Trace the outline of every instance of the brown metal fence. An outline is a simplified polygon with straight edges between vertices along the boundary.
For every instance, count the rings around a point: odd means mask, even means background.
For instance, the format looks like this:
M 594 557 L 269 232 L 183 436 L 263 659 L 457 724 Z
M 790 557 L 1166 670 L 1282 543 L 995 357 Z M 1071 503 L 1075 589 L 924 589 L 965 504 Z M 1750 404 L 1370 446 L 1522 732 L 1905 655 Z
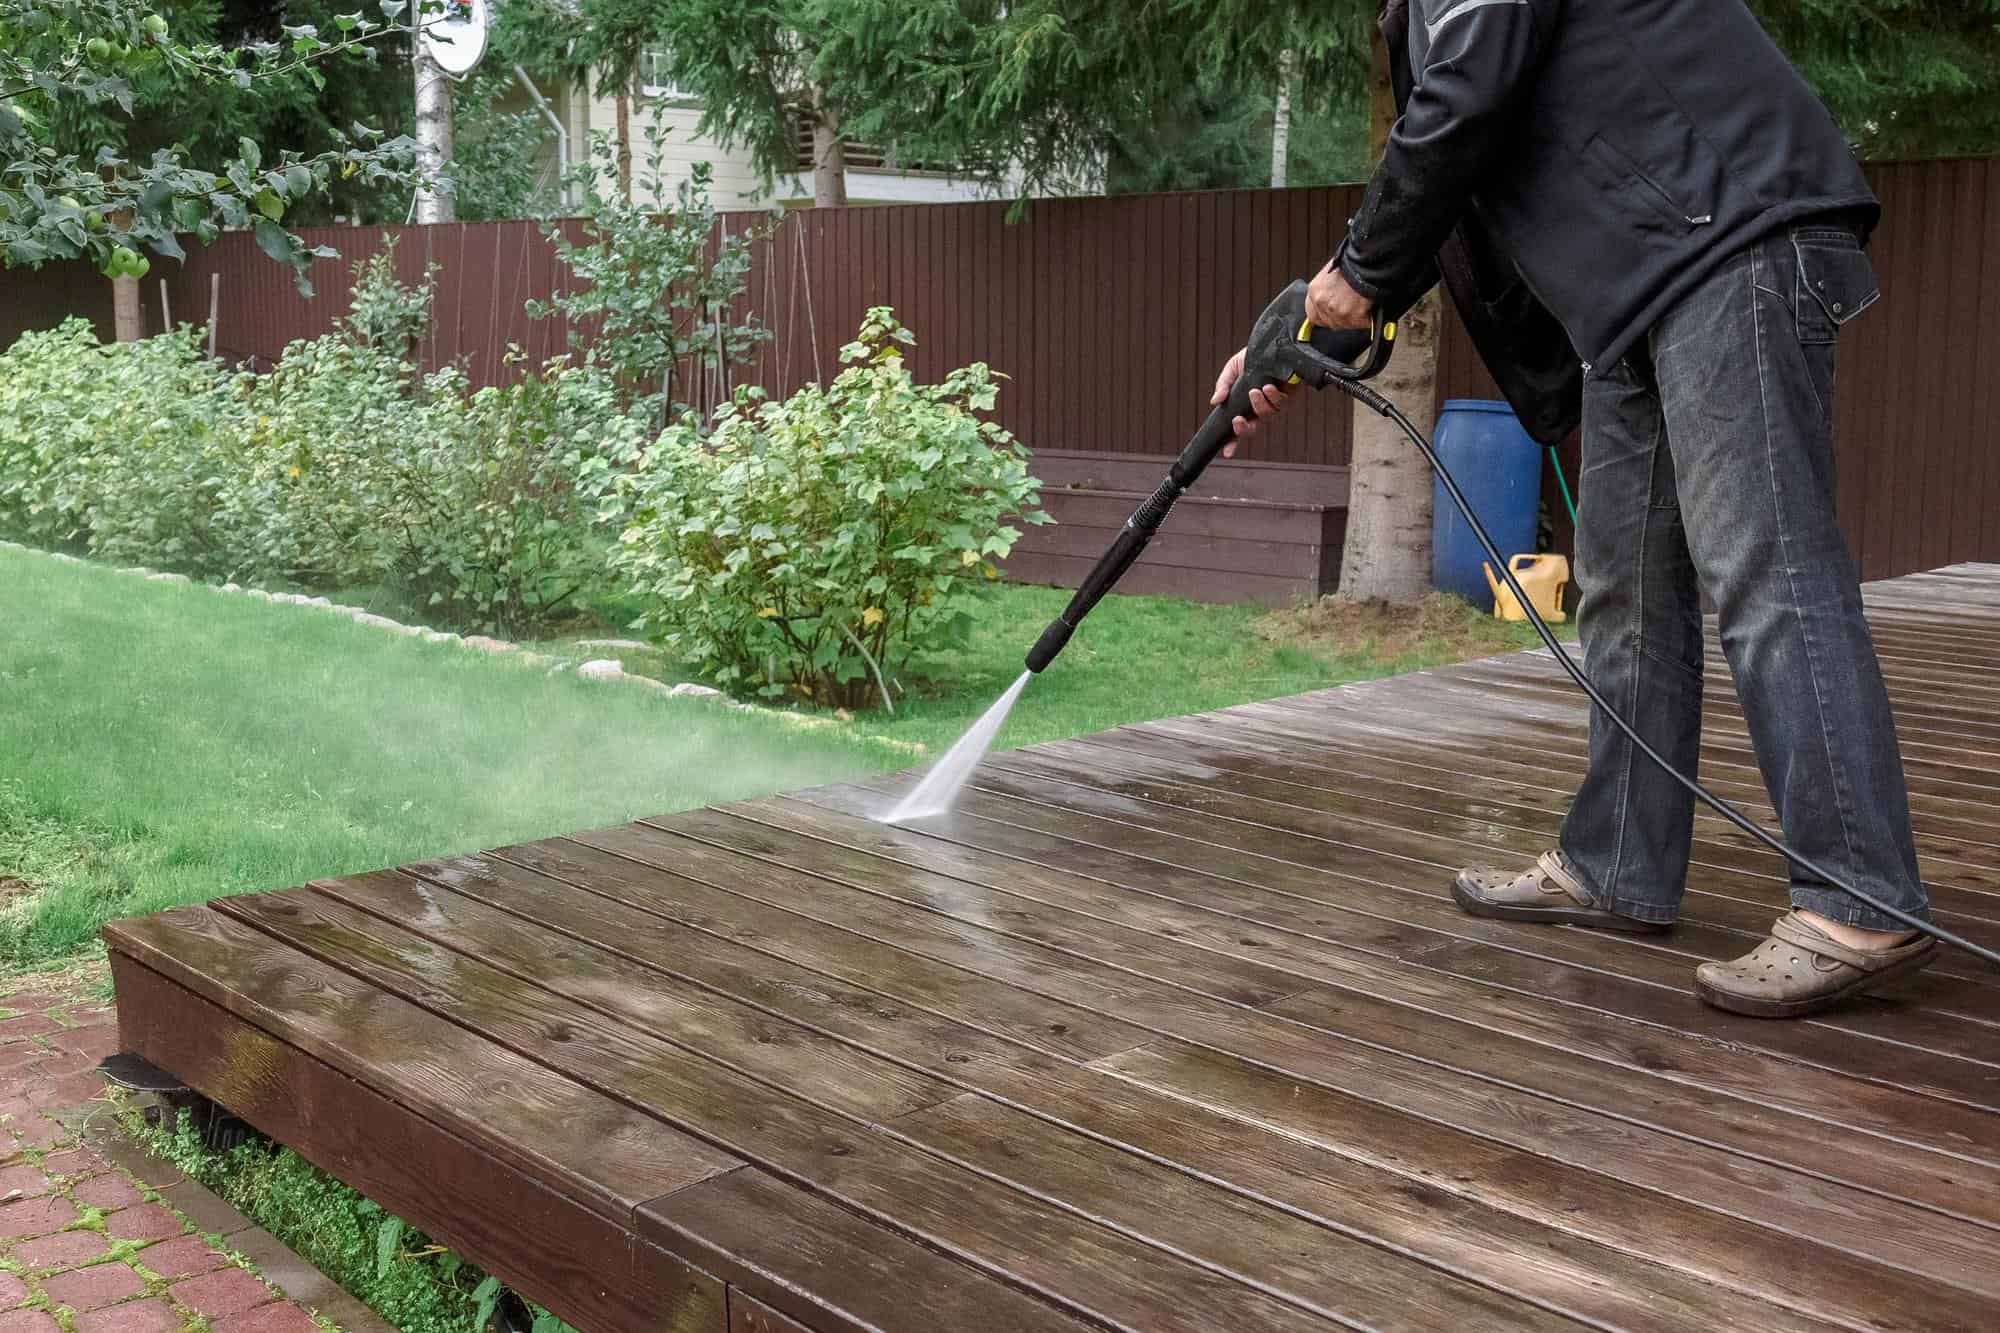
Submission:
M 921 339 L 912 366 L 928 374 L 981 358 L 1009 376 L 998 416 L 1032 448 L 1156 454 L 1175 452 L 1202 410 L 1214 372 L 1261 303 L 1288 278 L 1317 266 L 1337 241 L 1358 190 L 1343 187 L 1164 194 L 1035 202 L 1012 224 L 1003 203 L 904 206 L 725 215 L 720 225 L 759 236 L 745 307 L 776 335 L 733 375 L 780 393 L 837 371 L 837 353 L 870 305 L 891 305 Z M 1874 250 L 1886 297 L 1842 344 L 1840 474 L 1842 520 L 1870 578 L 2000 553 L 2000 318 L 2000 257 L 2000 161 L 1977 159 L 1875 165 L 1870 172 L 1887 210 Z M 503 378 L 510 343 L 536 359 L 563 350 L 570 333 L 559 320 L 530 321 L 523 303 L 558 290 L 563 269 L 534 223 L 311 229 L 306 240 L 338 249 L 343 259 L 314 267 L 318 298 L 306 302 L 245 235 L 231 235 L 179 265 L 158 262 L 143 285 L 149 328 L 160 328 L 160 277 L 177 321 L 206 322 L 216 274 L 218 351 L 233 360 L 269 364 L 289 340 L 326 331 L 346 306 L 347 266 L 399 233 L 398 269 L 413 280 L 432 262 L 440 267 L 433 334 L 422 351 L 427 364 L 460 363 L 477 383 Z M 109 325 L 108 284 L 73 265 L 0 272 L 0 343 L 75 311 Z M 1258 441 L 1265 459 L 1334 467 L 1346 462 L 1348 413 L 1329 397 Z M 1440 396 L 1492 396 L 1492 389 L 1456 322 L 1448 320 L 1440 360 Z M 710 402 L 724 387 L 711 378 L 694 397 Z M 1564 459 L 1574 481 L 1577 462 L 1573 440 Z

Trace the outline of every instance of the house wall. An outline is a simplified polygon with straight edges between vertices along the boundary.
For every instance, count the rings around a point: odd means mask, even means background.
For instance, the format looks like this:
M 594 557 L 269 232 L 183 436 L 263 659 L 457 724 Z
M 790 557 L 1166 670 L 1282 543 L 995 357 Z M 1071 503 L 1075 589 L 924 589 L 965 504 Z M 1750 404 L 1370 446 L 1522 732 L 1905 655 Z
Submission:
M 814 196 L 810 173 L 778 177 L 768 193 L 763 190 L 748 150 L 740 146 L 726 147 L 697 129 L 702 114 L 699 104 L 684 100 L 639 97 L 633 100 L 631 113 L 635 163 L 645 150 L 644 128 L 656 117 L 667 136 L 662 147 L 663 191 L 666 203 L 699 162 L 708 162 L 712 169 L 711 203 L 719 210 L 764 208 L 774 204 L 809 204 Z M 994 193 L 977 181 L 954 179 L 936 173 L 894 172 L 849 167 L 847 177 L 850 204 L 970 202 Z M 573 99 L 587 128 L 573 140 L 582 146 L 590 132 L 616 133 L 616 99 L 593 93 Z

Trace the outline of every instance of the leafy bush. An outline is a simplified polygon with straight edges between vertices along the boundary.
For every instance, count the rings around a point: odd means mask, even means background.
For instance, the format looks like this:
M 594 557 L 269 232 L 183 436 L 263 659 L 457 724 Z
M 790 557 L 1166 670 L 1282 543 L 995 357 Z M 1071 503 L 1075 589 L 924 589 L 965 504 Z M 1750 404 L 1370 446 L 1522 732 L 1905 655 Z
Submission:
M 575 483 L 585 464 L 634 457 L 645 441 L 640 417 L 619 407 L 615 390 L 603 374 L 556 359 L 505 387 L 486 387 L 469 397 L 448 390 L 448 377 L 434 377 L 430 384 L 434 430 L 423 448 L 402 459 L 401 498 L 392 508 L 418 516 L 404 528 L 390 573 L 419 599 L 444 608 L 455 623 L 474 623 L 511 631 L 545 620 L 598 572 L 590 515 Z
M 86 322 L 74 319 L 53 332 L 25 334 L 0 360 L 0 533 L 45 547 L 75 550 L 117 563 L 142 563 L 208 578 L 326 587 L 384 583 L 438 609 L 439 618 L 464 627 L 524 630 L 562 606 L 596 567 L 593 500 L 575 482 L 586 458 L 630 458 L 643 442 L 643 427 L 602 372 L 558 358 L 506 385 L 472 392 L 455 369 L 424 376 L 386 347 L 339 334 L 292 343 L 273 372 L 260 377 L 225 373 L 203 358 L 193 329 L 126 344 L 100 345 Z
M 52 330 L 25 334 L 0 357 L 0 530 L 40 546 L 89 552 L 115 562 L 148 561 L 179 566 L 200 566 L 214 560 L 218 547 L 215 515 L 240 416 L 228 379 L 200 354 L 197 331 L 187 328 L 135 343 L 100 345 L 88 322 L 73 317 Z
M 654 424 L 664 424 L 688 409 L 675 398 L 698 370 L 740 361 L 771 335 L 747 315 L 740 325 L 730 319 L 732 303 L 744 291 L 750 266 L 750 236 L 740 233 L 714 240 L 715 214 L 708 198 L 710 165 L 699 162 L 673 192 L 675 206 L 664 214 L 634 198 L 665 199 L 664 135 L 656 123 L 647 130 L 647 154 L 629 193 L 621 187 L 615 145 L 608 135 L 593 136 L 592 155 L 571 174 L 583 197 L 582 244 L 552 223 L 545 229 L 560 259 L 582 286 L 526 305 L 531 317 L 566 316 L 573 340 L 587 329 L 592 355 L 615 376 L 629 403 L 647 409 Z
M 382 250 L 353 264 L 349 314 L 337 322 L 351 341 L 363 346 L 378 348 L 400 357 L 412 356 L 429 330 L 436 275 L 439 265 L 427 264 L 422 282 L 414 286 L 401 282 L 395 271 L 396 236 L 387 233 Z
M 217 523 L 226 535 L 220 560 L 190 572 L 249 581 L 281 580 L 302 585 L 331 586 L 376 581 L 393 566 L 397 540 L 417 519 L 398 477 L 428 450 L 434 413 L 414 369 L 387 351 L 331 335 L 290 344 L 274 371 L 241 380 L 244 440 L 236 467 L 226 479 Z
M 978 418 L 997 401 L 996 376 L 981 362 L 952 372 L 942 384 L 918 385 L 906 367 L 901 347 L 915 341 L 885 306 L 869 310 L 856 341 L 841 350 L 846 367 L 828 387 L 809 385 L 781 403 L 765 401 L 756 389 L 740 390 L 706 438 L 690 415 L 613 478 L 612 507 L 627 519 L 614 563 L 655 606 L 641 618 L 724 684 L 775 696 L 790 690 L 827 704 L 862 703 L 913 649 L 942 646 L 964 630 L 968 614 L 948 606 L 949 593 L 995 574 L 989 558 L 1006 554 L 1019 534 L 1005 520 L 1048 521 L 1033 505 L 1039 485 L 1027 470 L 1025 451 L 999 425 Z M 611 476 L 609 460 L 598 461 L 596 475 Z

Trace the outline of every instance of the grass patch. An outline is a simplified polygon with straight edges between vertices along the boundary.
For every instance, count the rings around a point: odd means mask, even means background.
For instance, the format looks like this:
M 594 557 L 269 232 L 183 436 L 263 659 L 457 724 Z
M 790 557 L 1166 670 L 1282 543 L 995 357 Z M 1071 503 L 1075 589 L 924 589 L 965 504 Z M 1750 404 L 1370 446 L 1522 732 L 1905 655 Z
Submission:
M 910 757 L 863 734 L 799 729 L 782 721 L 546 673 L 450 645 L 429 645 L 311 610 L 263 603 L 0 549 L 0 692 L 0 875 L 12 881 L 11 900 L 0 912 L 0 970 L 87 952 L 105 919 L 436 856 L 899 767 Z
M 1002 748 L 1034 743 L 1154 718 L 1188 714 L 1536 645 L 1530 626 L 1498 622 L 1457 599 L 1438 593 L 1415 607 L 1339 603 L 1331 599 L 1281 612 L 1243 605 L 1208 605 L 1155 597 L 1108 597 L 1086 619 L 1058 661 L 1026 691 L 999 738 Z M 1023 655 L 1045 626 L 1068 602 L 1068 591 L 1003 584 L 986 590 L 973 605 L 975 628 L 965 646 L 915 657 L 901 673 L 893 718 L 878 706 L 855 714 L 855 729 L 878 737 L 922 744 L 934 754 L 949 746 L 1021 672 Z M 623 661 L 626 670 L 674 682 L 694 678 L 671 655 L 652 649 L 598 651 Z M 627 632 L 599 629 L 548 642 L 546 650 L 573 653 L 574 638 Z

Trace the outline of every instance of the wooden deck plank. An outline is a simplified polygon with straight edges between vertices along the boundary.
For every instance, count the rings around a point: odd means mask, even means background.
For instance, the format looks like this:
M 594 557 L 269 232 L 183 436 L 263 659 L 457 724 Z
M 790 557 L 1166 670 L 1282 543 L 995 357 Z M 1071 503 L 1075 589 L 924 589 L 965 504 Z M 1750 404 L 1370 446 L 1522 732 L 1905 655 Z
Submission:
M 1210 937 L 1265 952 L 1286 942 L 1274 930 L 1317 944 L 1307 957 L 1318 966 L 1345 954 L 1408 961 L 1426 970 L 1420 992 L 1426 1005 L 1444 1005 L 1454 1015 L 1503 1024 L 1505 1030 L 1658 1075 L 1784 1106 L 1804 1116 L 1895 1139 L 1904 1139 L 1913 1120 L 1930 1121 L 1952 1147 L 1952 1161 L 1968 1154 L 1989 1166 L 2000 1163 L 2000 1122 L 1987 1114 L 1884 1088 L 1860 1091 L 1851 1079 L 1756 1053 L 1703 1035 L 1638 1027 L 1619 1017 L 1524 1003 L 1521 993 L 1469 984 L 1431 965 L 1441 948 L 1470 939 L 1490 943 L 1508 932 L 1456 913 L 1465 933 L 1357 941 L 1349 916 L 1337 908 L 1345 894 L 1313 896 L 1312 885 L 1298 896 L 1297 911 L 1272 885 L 1238 885 L 1165 863 L 1059 843 L 1061 868 L 1173 904 L 1190 906 L 1229 920 L 1230 930 Z M 1603 952 L 1625 943 L 1582 932 L 1538 932 L 1512 951 L 1546 963 L 1604 967 Z M 1014 830 L 983 840 L 980 826 L 962 817 L 954 821 L 949 837 L 994 853 L 1003 840 L 1015 844 L 1005 855 L 1037 867 L 1050 864 Z M 1674 976 L 1684 990 L 1685 964 L 1675 964 L 1662 976 Z M 1371 992 L 1380 982 L 1373 970 L 1360 979 Z M 1012 883 L 1025 871 L 1005 866 L 1000 873 Z M 1316 979 L 1333 974 L 1314 965 Z M 1202 928 L 1174 926 L 1198 935 Z
M 1401 845 L 1400 855 L 1428 871 L 1436 885 L 1445 886 L 1461 864 L 1491 857 L 1465 854 L 1469 849 L 1429 846 L 1400 832 L 1348 825 L 1340 842 L 1248 820 L 1233 821 L 1191 812 L 1161 802 L 1115 794 L 1112 782 L 1055 780 L 1046 769 L 1026 778 L 999 762 L 975 780 L 980 789 L 1034 800 L 1101 819 L 1106 835 L 1129 847 L 1166 833 L 1178 836 L 1177 855 L 1191 843 L 1206 844 L 1210 857 L 1255 856 L 1310 868 L 1323 863 L 1351 870 L 1366 861 L 1378 841 Z M 1964 1061 L 1988 1061 L 1994 1053 L 1988 1025 L 1917 1010 L 1893 1000 L 1901 992 L 1892 990 L 1841 1011 L 1794 1027 L 1809 1029 L 1829 1025 Z M 1974 1087 L 1987 1088 L 1986 1075 L 1963 1069 L 1938 1073 L 1945 1087 L 1971 1077 Z M 1974 996 L 1982 989 L 1957 982 L 1918 979 L 1916 986 L 1958 986 Z M 2000 1076 L 2000 1066 L 1991 1066 L 1988 1073 Z M 1117 819 L 1102 818 L 1108 807 Z
M 231 1110 L 428 1234 L 477 1261 L 519 1291 L 585 1328 L 630 1329 L 670 1326 L 692 1333 L 723 1333 L 726 1302 L 721 1282 L 678 1258 L 637 1242 L 623 1222 L 587 1206 L 575 1176 L 548 1183 L 363 1084 L 121 951 L 113 954 L 123 1045 L 228 1100 Z M 689 1143 L 674 1174 L 627 1178 L 641 1193 L 653 1183 L 668 1187 L 667 1195 L 728 1170 L 727 1160 Z M 308 964 L 286 963 L 273 968 L 297 993 L 264 993 L 277 1002 L 318 995 L 322 977 Z M 501 1079 L 468 1090 L 475 1103 L 505 1103 L 518 1086 Z M 663 1127 L 656 1127 L 654 1153 L 682 1141 Z M 245 942 L 235 956 L 258 957 L 265 947 Z M 577 1096 L 579 1115 L 591 1099 Z
M 1015 796 L 1031 793 L 1065 796 L 1062 787 L 1081 786 L 1181 812 L 1338 844 L 1348 857 L 1358 847 L 1371 850 L 1382 829 L 1423 835 L 1422 856 L 1391 848 L 1389 874 L 1402 880 L 1418 865 L 1431 867 L 1427 887 L 1433 894 L 1460 865 L 1489 862 L 1526 864 L 1555 841 L 1553 826 L 1537 833 L 1484 819 L 1393 804 L 1344 792 L 1271 787 L 1240 771 L 1204 769 L 1194 754 L 1179 762 L 1144 753 L 1136 746 L 1077 745 L 1038 747 L 1036 768 L 1026 772 L 1007 756 L 998 757 L 980 780 L 984 789 Z M 1702 886 L 1686 902 L 1687 919 L 1697 928 L 1708 925 L 1733 934 L 1731 957 L 1766 931 L 1773 916 L 1787 909 L 1788 883 L 1782 876 L 1720 866 L 1713 850 L 1697 857 L 1690 874 Z M 1961 911 L 1938 914 L 1977 942 L 2000 946 L 2000 924 Z M 1773 868 L 1779 864 L 1775 853 L 1758 852 Z M 1010 783 L 998 774 L 1020 774 L 1025 783 Z M 1944 999 L 1947 993 L 1932 988 L 1925 998 Z M 1933 971 L 1919 988 L 1948 973 Z
M 1096 1327 L 768 1173 L 747 1167 L 644 1206 L 644 1224 L 677 1252 L 687 1253 L 729 1283 L 730 1333 L 871 1333 L 883 1329 L 992 1329 L 996 1333 L 1083 1333 Z
M 1548 768 L 1491 757 L 1477 770 L 1411 744 L 1396 748 L 1331 734 L 1309 741 L 1237 718 L 1225 719 L 1201 715 L 1132 725 L 1084 738 L 1091 743 L 1110 743 L 1128 736 L 1160 737 L 1185 743 L 1206 762 L 1220 762 L 1220 757 L 1253 755 L 1262 770 L 1281 780 L 1345 790 L 1350 782 L 1361 783 L 1385 798 L 1392 793 L 1422 808 L 1438 808 L 1544 828 L 1558 824 L 1568 804 L 1570 790 L 1552 781 Z M 2000 830 L 1941 804 L 1913 802 L 1912 815 L 1918 838 L 2000 847 Z M 1771 821 L 1776 815 L 1761 787 L 1710 779 L 1707 785 L 1752 817 Z M 1696 816 L 1699 829 L 1728 828 L 1719 817 L 1700 806 Z M 1350 766 L 1361 766 L 1372 773 L 1368 778 L 1349 778 Z
M 1962 958 L 1815 1020 L 1769 1024 L 1708 1011 L 1688 993 L 1694 963 L 1741 952 L 1786 902 L 1785 864 L 1714 815 L 1697 814 L 1686 918 L 1671 935 L 1627 939 L 1465 917 L 1443 891 L 1462 863 L 1526 857 L 1553 839 L 1584 760 L 1588 712 L 1548 654 L 1534 651 L 993 755 L 952 815 L 893 829 L 870 819 L 910 777 L 872 779 L 235 899 L 108 928 L 129 1042 L 591 1333 L 1008 1330 L 1635 1329 L 1993 1329 L 2000 1316 L 2000 974 Z M 1905 751 L 1921 863 L 1940 919 L 1991 943 L 2000 933 L 2000 564 L 1871 584 L 1864 593 Z M 1705 672 L 1703 777 L 1759 820 L 1772 816 L 1739 702 L 1711 633 Z
M 189 908 L 111 924 L 106 933 L 115 954 L 131 957 L 265 1032 L 276 1035 L 353 1079 L 364 1080 L 390 1056 L 402 1072 L 395 1095 L 419 1115 L 447 1124 L 517 1172 L 567 1189 L 607 1217 L 623 1217 L 638 1203 L 740 1165 L 740 1159 L 714 1150 L 608 1098 L 594 1096 L 511 1052 L 473 1039 L 418 1007 L 364 985 L 297 952 L 277 948 L 266 938 L 206 908 Z M 591 1152 L 581 1163 L 569 1152 L 574 1140 L 590 1144 Z
M 878 868 L 883 858 L 818 841 L 808 851 L 828 886 L 928 903 L 927 911 L 965 921 L 1006 921 L 982 930 L 1045 939 L 1060 936 L 1077 964 L 1069 976 L 1088 986 L 1090 971 L 1142 976 L 1151 985 L 1126 987 L 1114 1013 L 1169 1035 L 1267 1063 L 1332 1086 L 1365 1088 L 1382 1104 L 1448 1123 L 1472 1124 L 1527 1152 L 1580 1163 L 1713 1207 L 1741 1207 L 1746 1191 L 1757 1199 L 1761 1217 L 1863 1254 L 2000 1297 L 2000 1277 L 1985 1260 L 1994 1232 L 1946 1218 L 1911 1216 L 1906 1205 L 1732 1157 L 1724 1164 L 1709 1148 L 1678 1142 L 1669 1150 L 1646 1129 L 1567 1103 L 1518 1091 L 1498 1073 L 1479 1075 L 1442 1063 L 1434 1065 L 1372 1040 L 1364 1020 L 1354 1030 L 1292 1021 L 1192 987 L 1176 968 L 1172 978 L 1137 973 L 1123 947 L 1136 928 L 1101 924 L 1092 916 L 1131 897 L 1076 884 L 1071 906 L 1053 907 L 1041 898 L 1058 890 L 1048 876 L 1031 898 L 1013 889 L 979 890 L 972 881 L 945 882 L 940 875 Z M 701 833 L 747 855 L 781 857 L 804 843 L 726 829 L 708 820 Z M 914 835 L 848 819 L 850 832 L 908 844 Z M 1910 1243 L 1911 1228 L 1926 1234 L 1929 1244 Z M 860 868 L 863 856 L 878 864 Z
M 1477 1065 L 1504 1072 L 1510 1082 L 1601 1109 L 1652 1117 L 1678 1132 L 1756 1153 L 1759 1144 L 1781 1144 L 1812 1133 L 1809 1121 L 1770 1117 L 1762 1104 L 1741 1094 L 1718 1104 L 1693 1091 L 1684 1099 L 1651 1086 L 1653 1071 L 1634 1061 L 1622 1079 L 1567 1053 L 1537 1047 L 1514 1035 L 1517 1027 L 1544 1033 L 1567 1031 L 1558 1014 L 1514 997 L 1492 997 L 1447 978 L 1408 973 L 1397 964 L 1345 949 L 1337 939 L 1304 940 L 1156 898 L 1125 894 L 1137 914 L 1157 922 L 1156 928 L 1215 949 L 1251 951 L 1315 984 L 1301 997 L 1322 1008 L 1325 984 L 1341 986 L 1342 1023 L 1405 1054 L 1449 1065 L 1455 1051 L 1478 1050 Z M 1901 1199 L 1950 1191 L 1955 1209 L 2000 1225 L 2000 1176 L 1991 1164 L 1979 1169 L 1964 1161 L 1903 1152 L 1884 1144 L 1889 1161 L 1864 1187 Z M 1065 894 L 1064 875 L 1017 865 L 1001 876 L 1017 891 L 1044 902 L 1089 900 Z M 1986 1134 L 1986 1152 L 2000 1158 L 2000 1122 L 1961 1116 L 1955 1119 Z M 1821 1155 L 1807 1152 L 1790 1159 L 1798 1169 L 1817 1170 Z M 806 815 L 797 824 L 837 835 L 840 830 Z M 1266 1012 L 1296 1014 L 1292 1000 L 1264 1006 Z
M 1746 1318 L 1762 1328 L 1785 1322 L 1777 1310 L 1742 1310 L 1720 1292 L 1495 1211 L 1420 1186 L 1419 1179 L 1306 1151 L 1296 1141 L 1233 1122 L 1199 1124 L 1216 1118 L 1120 1080 L 1109 1081 L 1059 1053 L 1062 1022 L 1034 1025 L 1032 1044 L 978 1027 L 984 1008 L 974 1005 L 966 1022 L 906 1021 L 900 1002 L 877 993 L 849 993 L 846 984 L 766 951 L 811 953 L 824 931 L 767 932 L 704 913 L 705 940 L 688 940 L 695 927 L 607 899 L 585 904 L 547 891 L 546 876 L 500 863 L 476 878 L 461 875 L 457 889 L 531 923 L 678 975 L 695 968 L 708 983 L 881 1052 L 1152 1160 L 1288 1206 L 1346 1233 L 1377 1238 L 1457 1272 L 1586 1317 L 1642 1328 L 1664 1317 L 1726 1323 Z M 896 991 L 923 962 L 907 954 L 902 965 L 878 969 L 871 979 Z M 377 906 L 412 919 L 421 913 L 385 891 Z M 571 886 L 595 898 L 607 879 L 601 869 Z M 626 866 L 620 879 L 638 882 L 637 867 Z M 1050 1013 L 1072 1020 L 1073 1011 L 1051 1004 Z M 1528 1265 L 1515 1258 L 1526 1252 L 1544 1257 Z M 757 904 L 740 900 L 753 918 Z
M 888 1125 L 922 1104 L 866 1104 L 876 1091 L 852 1078 L 816 1078 L 803 1089 L 793 1081 L 815 1061 L 792 1061 L 792 1080 L 752 1070 L 747 1058 L 763 1048 L 805 1048 L 809 1034 L 793 1025 L 764 1024 L 761 1040 L 738 1032 L 644 1030 L 602 1023 L 591 1009 L 468 955 L 451 952 L 324 896 L 293 895 L 222 900 L 216 907 L 464 1026 L 774 1172 L 793 1178 L 989 1272 L 1035 1288 L 1056 1259 L 1089 1259 L 1094 1273 L 1055 1296 L 1082 1314 L 1139 1329 L 1202 1329 L 1186 1302 L 1247 1329 L 1302 1330 L 1334 1327 L 1324 1317 L 1224 1271 L 1111 1226 L 1063 1198 L 1029 1193 L 930 1152 Z M 554 953 L 542 967 L 560 975 L 565 961 Z M 843 1062 L 851 1069 L 871 1062 L 854 1052 Z M 839 1106 L 844 1091 L 865 1105 Z

